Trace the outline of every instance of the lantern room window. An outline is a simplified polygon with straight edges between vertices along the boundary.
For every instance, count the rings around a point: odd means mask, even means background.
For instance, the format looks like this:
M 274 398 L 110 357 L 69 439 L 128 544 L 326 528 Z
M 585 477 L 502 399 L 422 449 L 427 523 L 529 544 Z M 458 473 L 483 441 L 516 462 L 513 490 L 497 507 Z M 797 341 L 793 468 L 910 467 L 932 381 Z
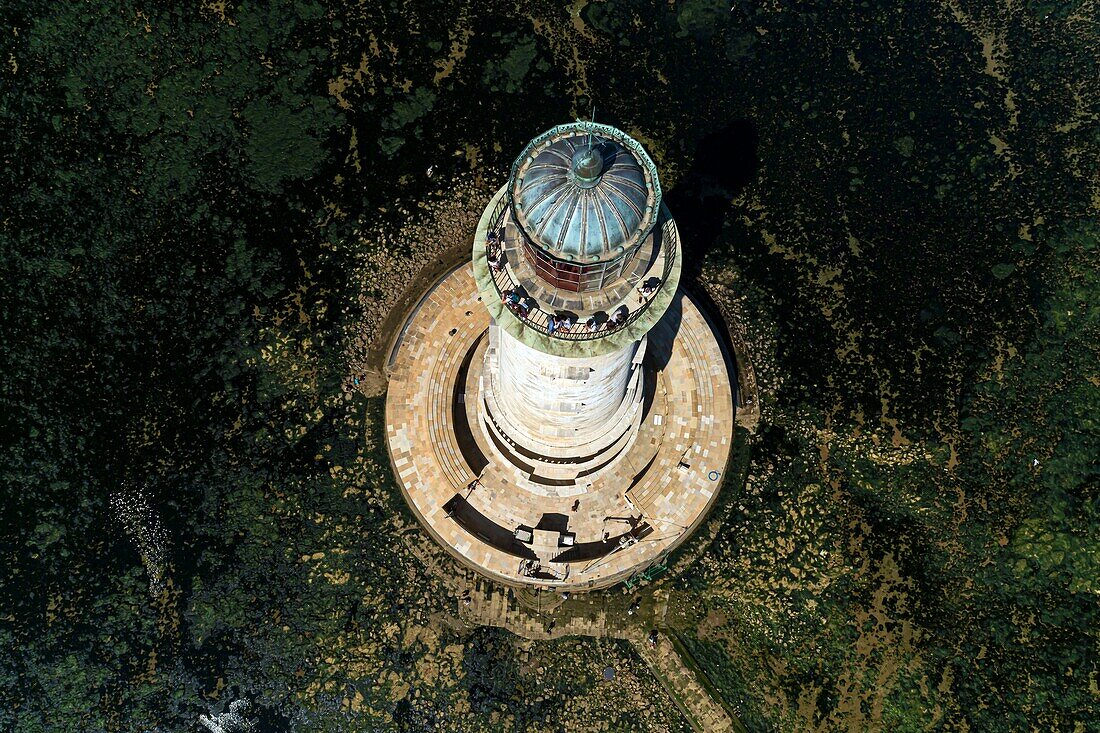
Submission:
M 625 255 L 611 261 L 593 263 L 588 265 L 561 261 L 551 257 L 528 241 L 524 241 L 524 252 L 539 278 L 556 288 L 573 292 L 587 292 L 600 289 L 620 276 L 626 259 Z

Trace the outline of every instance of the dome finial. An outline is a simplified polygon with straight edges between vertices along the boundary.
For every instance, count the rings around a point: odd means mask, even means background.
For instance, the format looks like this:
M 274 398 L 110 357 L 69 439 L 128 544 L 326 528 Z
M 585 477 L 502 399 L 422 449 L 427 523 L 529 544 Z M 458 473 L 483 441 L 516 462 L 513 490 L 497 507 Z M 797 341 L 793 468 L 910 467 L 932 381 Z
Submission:
M 593 105 L 592 116 L 588 123 L 588 133 L 586 146 L 575 153 L 572 160 L 571 171 L 575 183 L 582 188 L 590 188 L 596 185 L 603 171 L 603 157 L 598 148 L 593 142 L 595 108 Z

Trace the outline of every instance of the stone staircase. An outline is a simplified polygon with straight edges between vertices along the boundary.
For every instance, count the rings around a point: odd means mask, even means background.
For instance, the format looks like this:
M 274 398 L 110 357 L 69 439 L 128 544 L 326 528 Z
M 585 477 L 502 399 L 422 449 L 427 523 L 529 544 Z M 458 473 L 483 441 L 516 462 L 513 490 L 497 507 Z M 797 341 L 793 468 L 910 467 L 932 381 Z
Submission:
M 443 350 L 445 356 L 437 360 L 431 373 L 430 415 L 427 423 L 432 446 L 447 477 L 456 490 L 463 488 L 475 478 L 462 456 L 455 434 L 453 417 L 454 395 L 450 393 L 450 385 L 454 385 L 469 348 Z M 477 309 L 478 317 L 467 317 L 449 337 L 472 345 L 487 326 L 487 316 L 482 317 L 481 309 Z M 462 293 L 455 292 L 454 286 L 450 282 L 442 284 L 429 298 L 455 301 L 461 299 Z

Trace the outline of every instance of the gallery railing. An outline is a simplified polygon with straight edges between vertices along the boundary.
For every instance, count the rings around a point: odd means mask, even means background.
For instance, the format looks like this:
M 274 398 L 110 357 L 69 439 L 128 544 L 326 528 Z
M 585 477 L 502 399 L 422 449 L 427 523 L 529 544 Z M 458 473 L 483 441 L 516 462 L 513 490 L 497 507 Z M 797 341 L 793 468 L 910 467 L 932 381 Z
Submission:
M 551 338 L 570 341 L 594 340 L 604 337 L 609 333 L 630 326 L 647 310 L 653 299 L 649 299 L 628 313 L 627 317 L 613 327 L 607 322 L 595 331 L 590 331 L 584 322 L 573 323 L 569 329 L 563 329 L 560 325 L 550 332 L 549 320 L 557 314 L 541 309 L 534 298 L 526 296 L 524 300 L 528 308 L 508 307 L 524 324 Z M 487 240 L 483 251 L 490 262 L 497 257 L 501 247 L 509 243 L 504 238 L 504 221 L 510 206 L 510 197 L 506 195 L 494 207 L 487 232 L 497 232 L 501 239 L 495 244 Z M 520 291 L 521 285 L 507 266 L 488 267 L 498 296 L 503 302 L 508 291 Z M 675 227 L 669 227 L 660 233 L 665 257 L 661 280 L 662 284 L 666 283 L 675 261 L 677 250 Z

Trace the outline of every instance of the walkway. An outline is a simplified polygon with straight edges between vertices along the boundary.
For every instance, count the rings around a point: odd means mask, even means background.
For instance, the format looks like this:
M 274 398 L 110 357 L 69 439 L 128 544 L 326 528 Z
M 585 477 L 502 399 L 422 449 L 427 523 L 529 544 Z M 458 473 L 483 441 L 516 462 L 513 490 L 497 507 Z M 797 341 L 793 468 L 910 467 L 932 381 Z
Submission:
M 640 642 L 632 640 L 635 650 L 647 663 L 655 676 L 670 694 L 694 730 L 707 732 L 736 731 L 743 730 L 742 726 L 736 724 L 720 703 L 712 697 L 664 634 L 660 634 L 656 645 L 651 645 L 648 641 Z

